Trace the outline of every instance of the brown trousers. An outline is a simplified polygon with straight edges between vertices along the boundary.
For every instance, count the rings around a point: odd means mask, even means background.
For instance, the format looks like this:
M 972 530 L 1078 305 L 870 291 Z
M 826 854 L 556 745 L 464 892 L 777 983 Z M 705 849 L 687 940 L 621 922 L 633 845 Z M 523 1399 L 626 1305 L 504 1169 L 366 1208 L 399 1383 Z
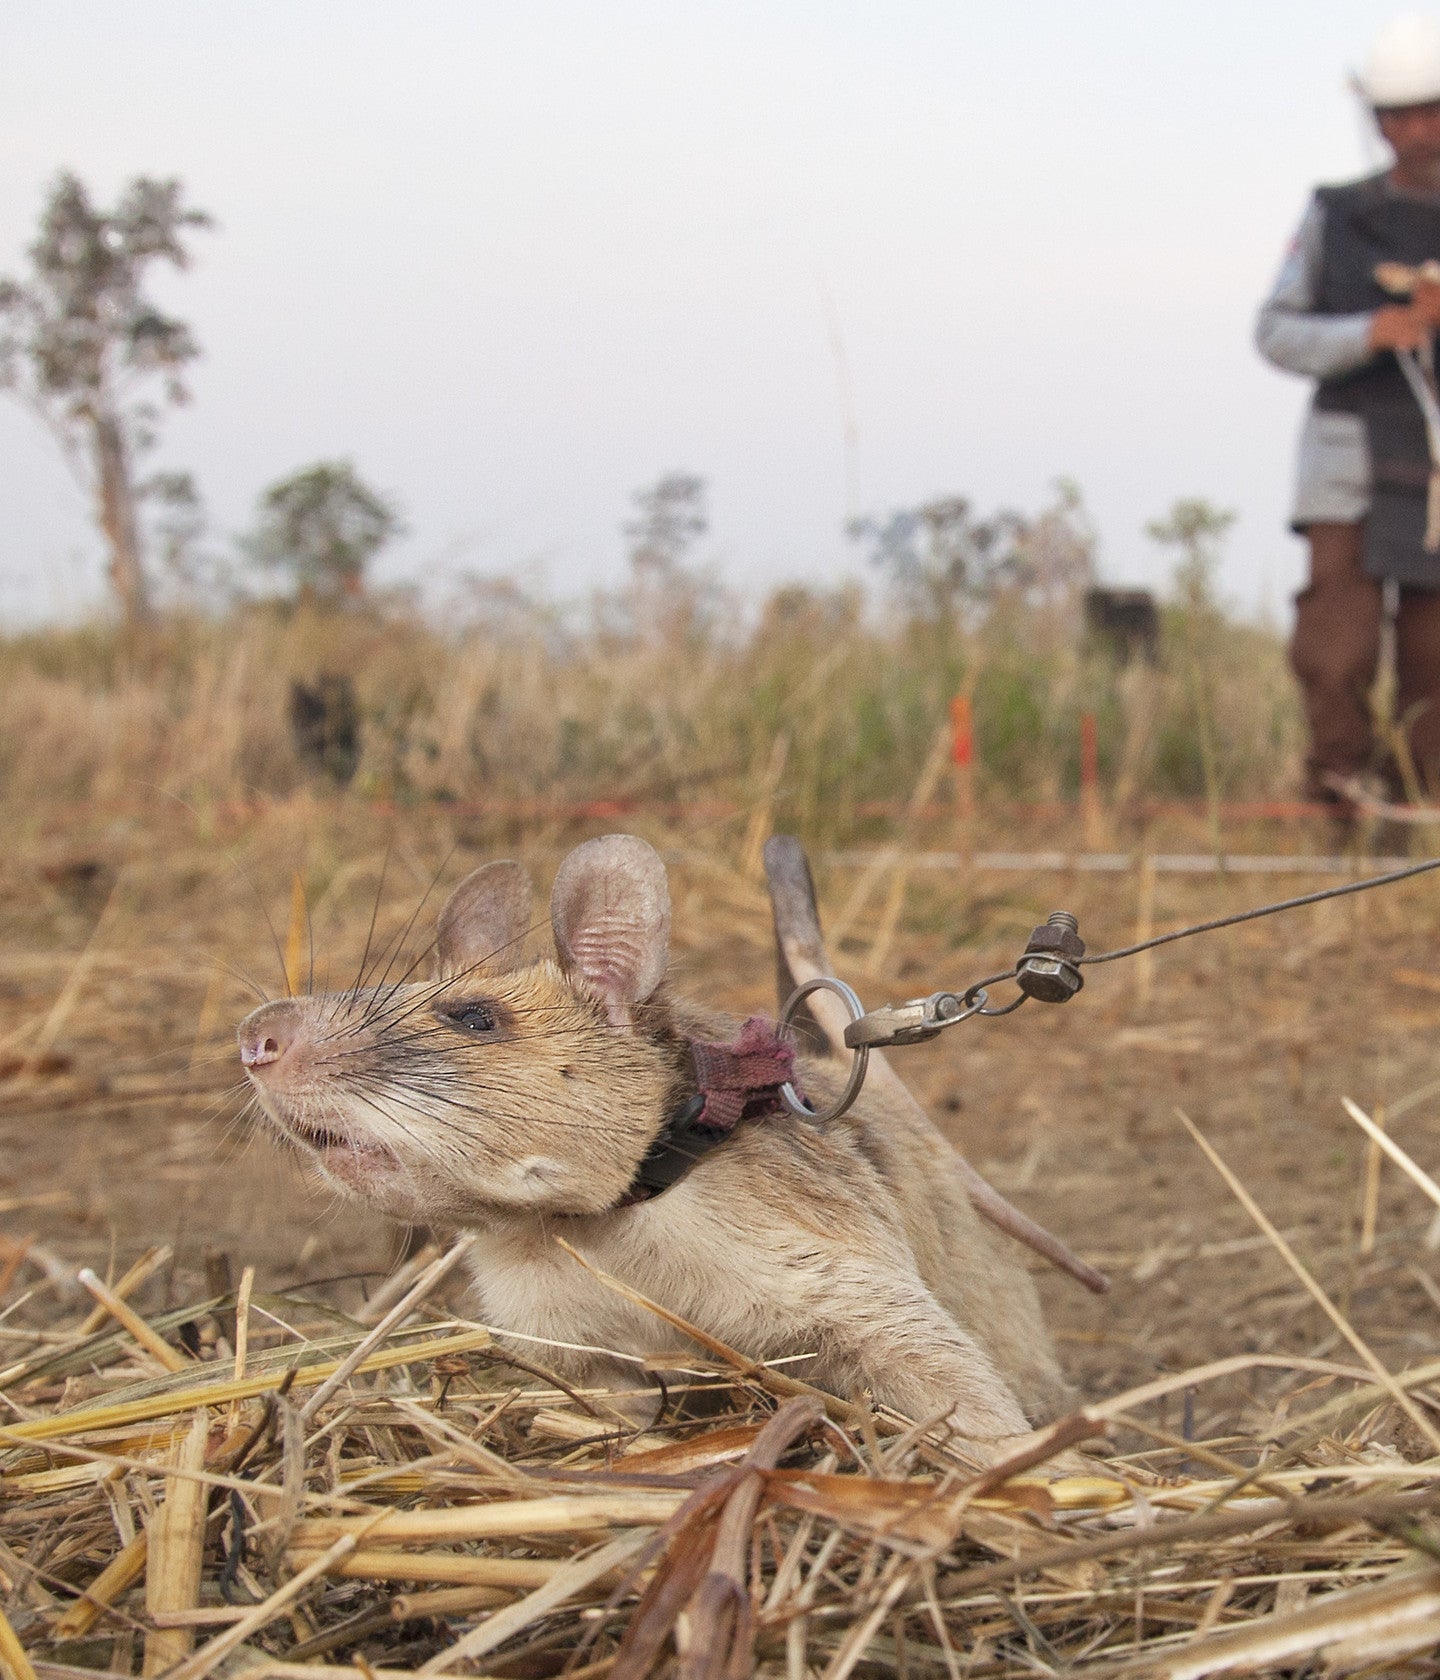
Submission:
M 1315 798 L 1335 798 L 1327 776 L 1349 777 L 1380 768 L 1393 797 L 1406 797 L 1405 781 L 1386 744 L 1376 747 L 1369 700 L 1381 649 L 1382 585 L 1364 573 L 1361 526 L 1357 524 L 1315 523 L 1307 528 L 1311 564 L 1309 585 L 1297 597 L 1297 614 L 1290 659 L 1300 684 L 1312 745 L 1307 761 L 1308 792 Z M 1440 795 L 1440 591 L 1401 587 L 1396 622 L 1397 718 L 1402 722 L 1423 792 Z

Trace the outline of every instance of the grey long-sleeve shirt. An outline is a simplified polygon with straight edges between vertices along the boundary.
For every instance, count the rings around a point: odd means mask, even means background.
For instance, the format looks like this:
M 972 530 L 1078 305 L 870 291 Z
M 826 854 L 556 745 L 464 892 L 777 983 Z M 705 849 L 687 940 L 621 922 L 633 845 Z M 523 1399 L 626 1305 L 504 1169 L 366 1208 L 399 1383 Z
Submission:
M 1255 330 L 1255 345 L 1269 362 L 1286 371 L 1317 380 L 1349 373 L 1372 358 L 1368 344 L 1369 314 L 1324 315 L 1314 312 L 1318 295 L 1325 211 L 1321 201 L 1313 198 L 1285 256 L 1274 286 L 1261 307 Z M 1368 442 L 1362 420 L 1352 414 L 1311 410 L 1307 414 L 1299 440 L 1296 489 L 1290 524 L 1298 529 L 1314 522 L 1359 522 L 1369 509 L 1370 469 Z
M 1322 256 L 1325 210 L 1319 198 L 1312 200 L 1286 254 L 1273 289 L 1261 308 L 1254 337 L 1262 356 L 1283 370 L 1315 379 L 1326 379 L 1353 371 L 1372 358 L 1367 344 L 1370 314 L 1322 315 L 1315 313 Z

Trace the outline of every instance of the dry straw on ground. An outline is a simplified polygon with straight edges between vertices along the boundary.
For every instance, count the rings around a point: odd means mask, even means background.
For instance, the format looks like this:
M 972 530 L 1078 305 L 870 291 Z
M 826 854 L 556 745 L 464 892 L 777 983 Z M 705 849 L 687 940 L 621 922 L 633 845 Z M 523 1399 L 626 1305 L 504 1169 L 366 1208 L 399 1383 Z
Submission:
M 143 1266 L 98 1296 L 109 1310 L 8 1343 L 0 1449 L 0 1660 L 20 1680 L 104 1671 L 198 1680 L 209 1674 L 443 1673 L 612 1676 L 949 1676 L 1426 1673 L 1440 1629 L 1439 1361 L 1395 1376 L 1375 1368 L 1358 1335 L 1356 1361 L 1245 1355 L 1165 1377 L 1075 1413 L 996 1466 L 977 1466 L 941 1430 L 835 1399 L 709 1342 L 683 1367 L 655 1372 L 663 1418 L 641 1432 L 598 1391 L 577 1391 L 547 1376 L 543 1343 L 502 1351 L 484 1326 L 434 1314 L 435 1291 L 465 1243 L 410 1263 L 399 1298 L 372 1329 L 305 1300 L 241 1292 L 143 1320 L 122 1304 Z M 1258 1366 L 1285 1374 L 1267 1415 L 1247 1436 L 1187 1442 L 1155 1424 L 1155 1402 Z

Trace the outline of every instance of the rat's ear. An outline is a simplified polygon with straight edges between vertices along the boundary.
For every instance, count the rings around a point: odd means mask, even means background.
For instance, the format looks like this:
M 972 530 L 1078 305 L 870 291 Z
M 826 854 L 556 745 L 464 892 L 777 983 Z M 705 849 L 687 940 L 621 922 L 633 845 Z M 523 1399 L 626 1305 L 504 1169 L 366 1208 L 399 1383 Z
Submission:
M 670 903 L 664 864 L 651 846 L 633 835 L 611 835 L 586 842 L 570 853 L 561 865 L 552 891 L 551 916 L 558 956 L 566 972 L 584 983 L 603 1000 L 612 1025 L 629 1026 L 632 1006 L 651 997 L 667 970 Z
M 482 967 L 493 973 L 516 968 L 523 960 L 523 943 L 531 924 L 531 884 L 527 873 L 521 864 L 509 860 L 493 862 L 476 869 L 459 883 L 439 914 L 436 939 L 437 969 L 442 978 Z

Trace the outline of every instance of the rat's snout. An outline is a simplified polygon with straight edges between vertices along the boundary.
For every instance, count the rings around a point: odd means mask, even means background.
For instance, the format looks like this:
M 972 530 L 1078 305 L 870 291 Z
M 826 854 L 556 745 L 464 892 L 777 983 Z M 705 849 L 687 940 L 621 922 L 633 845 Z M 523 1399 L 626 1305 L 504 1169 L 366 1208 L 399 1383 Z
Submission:
M 248 1069 L 263 1069 L 281 1061 L 301 1037 L 302 1015 L 294 1000 L 281 1000 L 263 1006 L 254 1011 L 240 1024 L 237 1034 L 242 1065 Z

